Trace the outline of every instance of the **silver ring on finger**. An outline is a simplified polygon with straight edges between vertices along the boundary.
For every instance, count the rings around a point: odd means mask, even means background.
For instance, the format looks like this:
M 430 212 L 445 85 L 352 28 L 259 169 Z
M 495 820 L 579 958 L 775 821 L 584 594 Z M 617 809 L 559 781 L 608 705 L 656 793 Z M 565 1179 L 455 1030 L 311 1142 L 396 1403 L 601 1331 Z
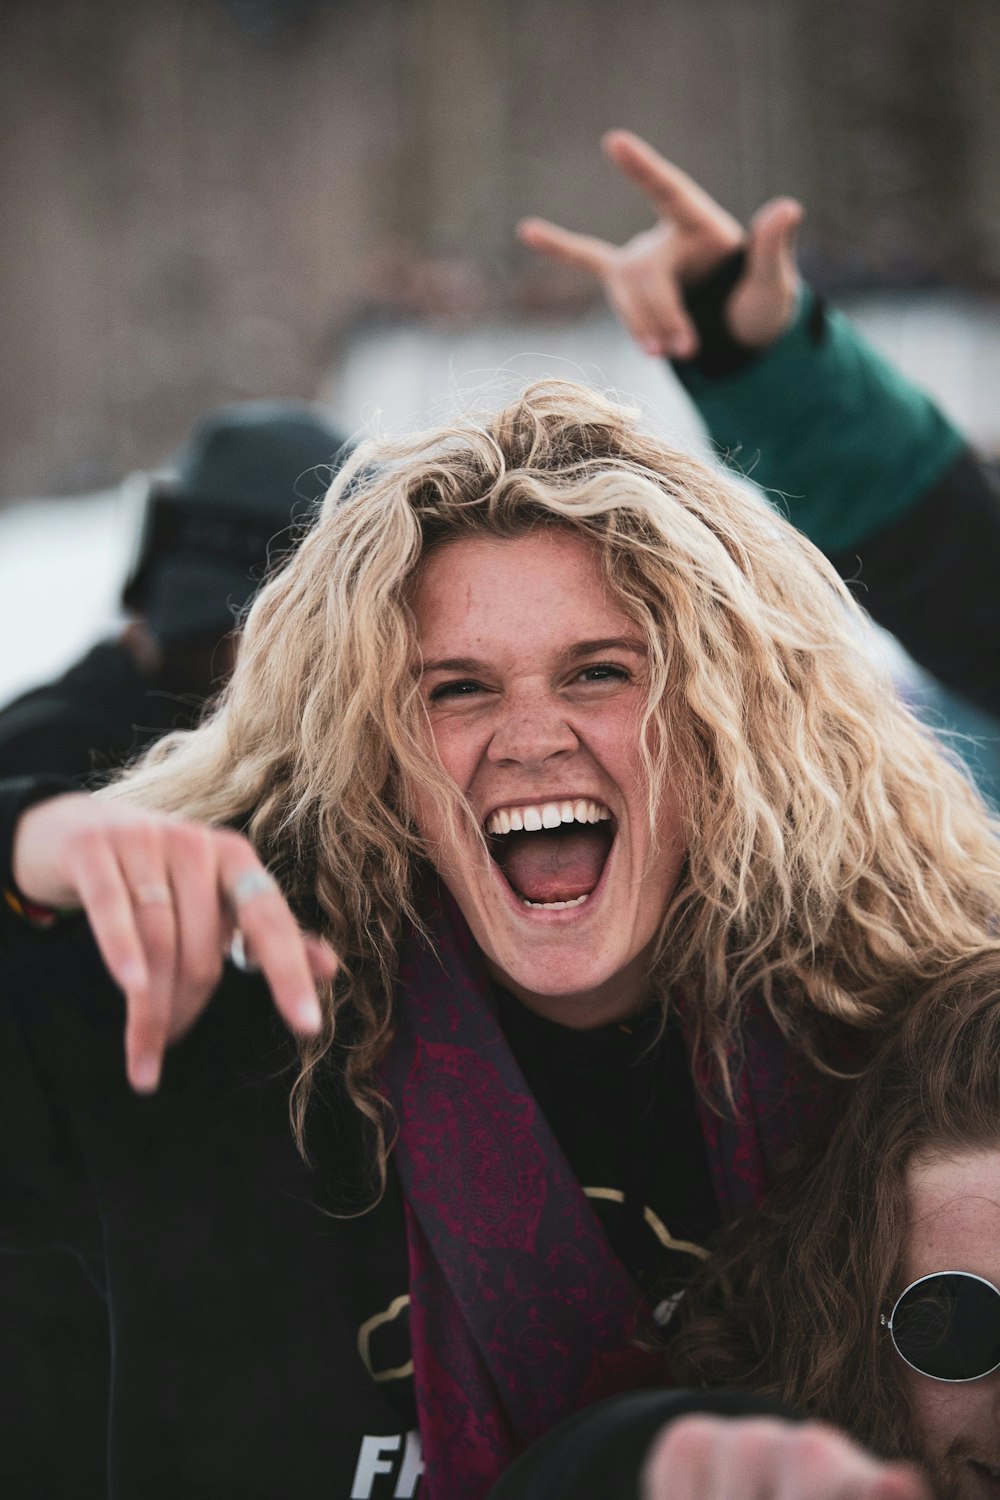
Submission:
M 279 892 L 279 887 L 273 876 L 263 868 L 246 870 L 235 878 L 230 888 L 229 895 L 233 910 L 238 911 L 258 895 Z
M 243 934 L 240 929 L 235 929 L 228 948 L 228 958 L 235 968 L 244 973 L 249 974 L 259 972 L 260 966 L 250 954 Z
M 173 896 L 169 886 L 164 883 L 148 883 L 135 886 L 133 895 L 136 905 L 141 906 L 164 905 L 173 905 Z

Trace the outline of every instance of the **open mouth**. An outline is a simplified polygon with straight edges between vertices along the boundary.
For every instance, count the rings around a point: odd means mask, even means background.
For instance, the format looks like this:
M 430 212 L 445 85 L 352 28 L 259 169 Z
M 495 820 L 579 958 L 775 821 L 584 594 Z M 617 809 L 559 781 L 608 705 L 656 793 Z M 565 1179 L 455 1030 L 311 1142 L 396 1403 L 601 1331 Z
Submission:
M 599 883 L 616 834 L 616 825 L 611 811 L 603 804 L 587 798 L 508 806 L 497 809 L 486 819 L 485 830 L 492 859 L 517 897 L 527 906 L 555 910 L 584 905 Z

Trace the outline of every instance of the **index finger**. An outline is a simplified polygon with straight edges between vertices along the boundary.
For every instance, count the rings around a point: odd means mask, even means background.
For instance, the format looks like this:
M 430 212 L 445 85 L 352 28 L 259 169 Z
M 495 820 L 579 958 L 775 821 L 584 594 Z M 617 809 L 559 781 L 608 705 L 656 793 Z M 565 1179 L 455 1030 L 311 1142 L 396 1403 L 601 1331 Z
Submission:
M 613 130 L 603 137 L 602 144 L 606 154 L 652 201 L 660 216 L 679 224 L 696 225 L 710 219 L 716 223 L 724 219 L 742 237 L 742 226 L 684 171 L 665 158 L 641 138 L 629 131 Z
M 597 237 L 568 230 L 544 219 L 531 217 L 520 221 L 517 227 L 518 238 L 527 246 L 563 263 L 582 268 L 599 277 L 604 275 L 614 254 L 614 247 Z
M 222 894 L 269 987 L 277 1009 L 292 1030 L 305 1034 L 316 1034 L 322 1025 L 322 1012 L 314 980 L 307 938 L 298 925 L 277 883 L 242 843 L 220 861 L 219 883 Z

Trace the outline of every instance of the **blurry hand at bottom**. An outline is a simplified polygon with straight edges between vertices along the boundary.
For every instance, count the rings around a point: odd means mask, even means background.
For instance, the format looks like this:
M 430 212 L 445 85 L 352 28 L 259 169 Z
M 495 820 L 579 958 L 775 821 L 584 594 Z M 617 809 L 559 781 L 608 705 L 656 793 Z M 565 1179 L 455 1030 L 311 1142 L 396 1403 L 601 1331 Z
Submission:
M 833 1428 L 814 1422 L 798 1424 L 771 1417 L 729 1418 L 706 1414 L 680 1418 L 668 1426 L 653 1446 L 643 1471 L 641 1500 L 932 1500 L 932 1490 L 913 1466 L 880 1461 Z

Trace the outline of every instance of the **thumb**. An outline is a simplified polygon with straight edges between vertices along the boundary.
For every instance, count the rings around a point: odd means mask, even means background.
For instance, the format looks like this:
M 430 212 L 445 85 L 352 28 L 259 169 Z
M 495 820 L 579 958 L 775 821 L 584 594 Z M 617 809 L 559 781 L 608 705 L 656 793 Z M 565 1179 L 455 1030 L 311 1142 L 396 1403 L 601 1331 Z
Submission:
M 796 237 L 804 212 L 802 206 L 793 199 L 779 198 L 769 202 L 756 212 L 751 223 L 746 246 L 746 268 L 727 304 L 727 318 L 733 335 L 750 347 L 761 348 L 768 346 L 785 331 L 794 317 L 799 284 L 796 256 Z
M 796 248 L 798 232 L 804 216 L 803 206 L 794 199 L 782 197 L 771 200 L 760 208 L 751 220 L 746 250 L 748 278 L 761 285 L 770 284 L 790 285 L 797 280 Z

